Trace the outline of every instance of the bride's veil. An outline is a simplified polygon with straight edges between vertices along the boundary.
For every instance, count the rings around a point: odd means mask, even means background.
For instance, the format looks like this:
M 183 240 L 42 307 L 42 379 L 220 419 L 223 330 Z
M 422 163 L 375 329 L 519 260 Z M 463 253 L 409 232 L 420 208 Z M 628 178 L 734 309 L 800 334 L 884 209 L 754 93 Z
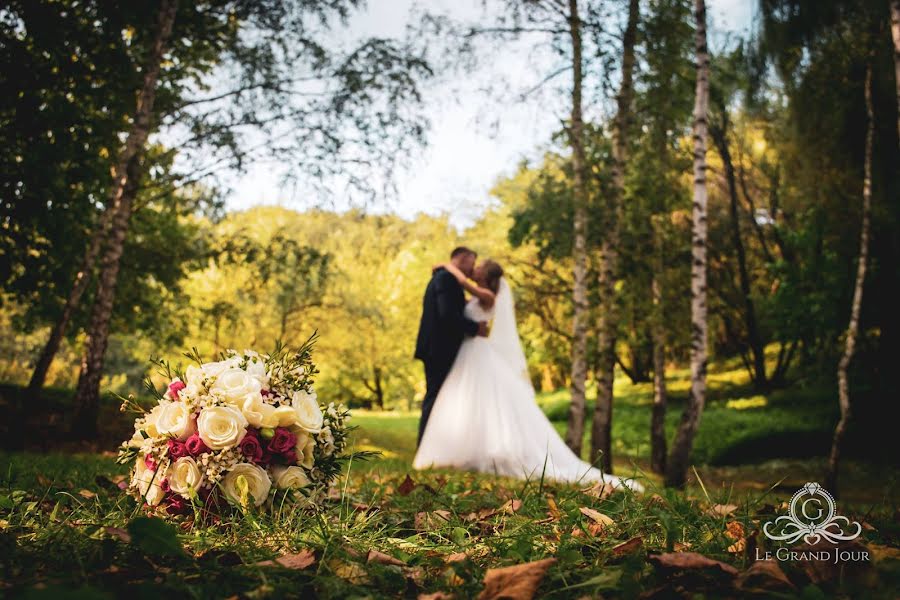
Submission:
M 501 277 L 498 291 L 495 301 L 493 323 L 488 340 L 502 357 L 508 361 L 515 372 L 528 378 L 527 365 L 525 356 L 517 330 L 513 294 L 505 278 Z

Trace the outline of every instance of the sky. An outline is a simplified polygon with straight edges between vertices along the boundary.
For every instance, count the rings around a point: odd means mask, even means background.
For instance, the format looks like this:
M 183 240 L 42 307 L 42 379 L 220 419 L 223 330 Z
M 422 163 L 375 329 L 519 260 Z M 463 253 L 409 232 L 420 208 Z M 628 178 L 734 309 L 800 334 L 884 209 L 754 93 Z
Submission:
M 481 90 L 479 85 L 500 73 L 510 82 L 510 90 L 529 89 L 542 76 L 533 72 L 535 57 L 522 51 L 522 47 L 511 46 L 494 53 L 489 62 L 463 80 L 433 82 L 425 90 L 425 113 L 431 124 L 427 145 L 412 157 L 407 167 L 395 175 L 396 197 L 379 201 L 371 210 L 381 212 L 391 212 L 410 218 L 421 212 L 433 215 L 448 214 L 452 224 L 461 228 L 470 225 L 492 202 L 489 192 L 500 177 L 514 173 L 521 160 L 535 160 L 547 149 L 552 134 L 559 129 L 565 106 L 550 106 L 538 96 L 523 102 L 498 102 L 496 95 Z M 474 20 L 482 14 L 482 0 L 418 0 L 369 0 L 367 9 L 352 17 L 342 34 L 346 40 L 363 39 L 368 36 L 403 37 L 413 7 L 424 8 L 462 20 Z M 268 163 L 252 166 L 246 173 L 226 175 L 225 182 L 230 189 L 225 202 L 227 210 L 241 210 L 260 205 L 276 205 L 302 210 L 322 202 L 314 198 L 299 198 L 290 188 L 282 188 L 279 182 L 286 166 Z M 748 34 L 758 0 L 707 0 L 712 48 L 726 36 Z M 339 199 L 334 202 L 335 208 L 342 208 Z

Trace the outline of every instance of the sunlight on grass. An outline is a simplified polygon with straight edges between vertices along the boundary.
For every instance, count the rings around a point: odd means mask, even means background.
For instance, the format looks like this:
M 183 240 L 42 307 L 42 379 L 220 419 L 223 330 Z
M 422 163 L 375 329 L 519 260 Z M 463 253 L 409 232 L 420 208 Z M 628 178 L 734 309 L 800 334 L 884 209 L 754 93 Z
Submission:
M 731 409 L 740 410 L 759 408 L 764 407 L 768 405 L 768 399 L 761 395 L 759 395 L 748 398 L 740 398 L 726 401 L 726 407 Z

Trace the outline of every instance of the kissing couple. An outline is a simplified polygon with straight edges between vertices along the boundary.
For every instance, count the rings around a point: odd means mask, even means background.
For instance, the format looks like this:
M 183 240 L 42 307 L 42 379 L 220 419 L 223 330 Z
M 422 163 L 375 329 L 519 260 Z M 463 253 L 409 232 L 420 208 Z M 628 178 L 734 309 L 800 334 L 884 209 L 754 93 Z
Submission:
M 545 478 L 565 482 L 603 482 L 642 491 L 642 486 L 635 481 L 606 474 L 576 456 L 560 437 L 536 402 L 534 389 L 528 375 L 526 359 L 517 330 L 513 294 L 500 265 L 489 259 L 478 262 L 476 252 L 464 246 L 452 250 L 449 261 L 435 268 L 425 291 L 415 356 L 425 364 L 426 388 L 419 428 L 419 443 L 413 466 L 417 469 L 437 467 L 477 471 L 518 478 Z

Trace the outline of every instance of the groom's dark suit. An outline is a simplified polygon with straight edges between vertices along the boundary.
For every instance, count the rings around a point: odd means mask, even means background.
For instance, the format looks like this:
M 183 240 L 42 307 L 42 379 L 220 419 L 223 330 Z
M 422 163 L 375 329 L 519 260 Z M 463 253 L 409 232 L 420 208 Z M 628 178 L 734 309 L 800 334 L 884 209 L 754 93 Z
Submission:
M 456 278 L 444 269 L 438 269 L 433 275 L 424 293 L 422 314 L 416 347 L 415 358 L 423 361 L 426 375 L 426 393 L 423 400 L 418 437 L 420 442 L 425 429 L 429 416 L 438 393 L 452 366 L 465 335 L 473 336 L 477 335 L 479 327 L 478 323 L 464 317 L 465 297 L 462 287 Z

